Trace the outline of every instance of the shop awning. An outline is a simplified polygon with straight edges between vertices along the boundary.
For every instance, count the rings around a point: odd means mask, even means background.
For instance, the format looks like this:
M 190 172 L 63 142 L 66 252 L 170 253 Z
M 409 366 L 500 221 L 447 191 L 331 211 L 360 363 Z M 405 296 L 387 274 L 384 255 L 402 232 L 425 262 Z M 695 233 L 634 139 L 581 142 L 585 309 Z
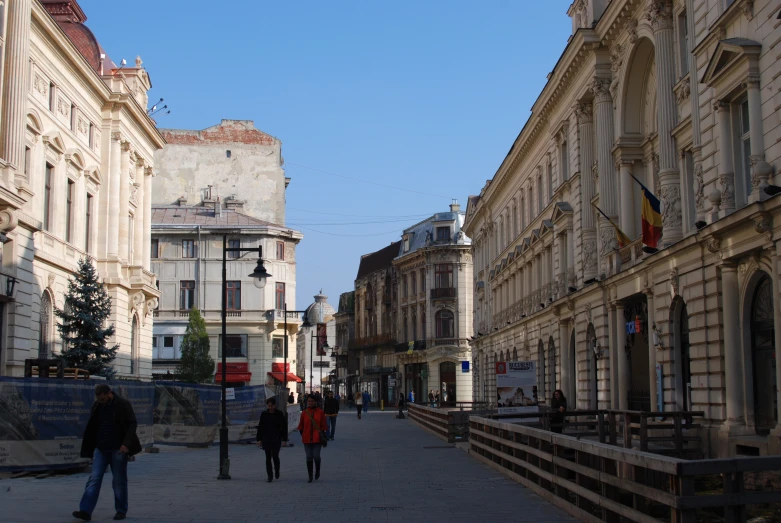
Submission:
M 247 382 L 251 381 L 252 374 L 248 372 L 242 373 L 230 372 L 226 372 L 226 382 Z M 215 383 L 221 383 L 222 379 L 222 373 L 220 372 L 215 375 Z
M 268 372 L 267 374 L 271 376 L 279 382 L 283 382 L 284 378 L 284 373 L 280 372 Z M 296 375 L 291 373 L 287 373 L 287 382 L 295 382 L 299 383 L 304 381 Z

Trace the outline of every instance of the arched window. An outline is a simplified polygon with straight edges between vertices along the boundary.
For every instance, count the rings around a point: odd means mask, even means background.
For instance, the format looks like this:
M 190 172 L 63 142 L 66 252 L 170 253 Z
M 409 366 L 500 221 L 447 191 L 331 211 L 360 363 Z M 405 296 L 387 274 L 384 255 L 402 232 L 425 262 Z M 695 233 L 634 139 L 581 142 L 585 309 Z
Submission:
M 47 359 L 51 354 L 51 335 L 52 315 L 52 303 L 49 293 L 45 291 L 41 297 L 39 317 L 39 332 L 38 355 L 38 359 Z
M 778 409 L 776 389 L 778 385 L 776 381 L 775 344 L 774 319 L 773 290 L 772 279 L 765 274 L 757 285 L 752 302 L 751 315 L 751 349 L 754 401 L 755 430 L 758 434 L 765 435 L 777 425 L 778 419 Z
M 138 365 L 139 349 L 138 345 L 140 337 L 138 331 L 138 323 L 137 318 L 134 314 L 131 329 L 131 345 L 130 368 L 130 375 L 136 375 L 138 371 Z
M 436 321 L 436 334 L 437 338 L 454 338 L 454 318 L 453 313 L 447 310 L 442 310 L 437 312 L 435 317 Z

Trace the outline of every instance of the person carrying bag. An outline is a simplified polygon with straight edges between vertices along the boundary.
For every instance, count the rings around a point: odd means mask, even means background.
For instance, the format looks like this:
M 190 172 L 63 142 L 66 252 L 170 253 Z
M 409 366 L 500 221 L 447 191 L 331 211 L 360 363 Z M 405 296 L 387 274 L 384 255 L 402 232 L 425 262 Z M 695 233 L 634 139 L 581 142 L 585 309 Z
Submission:
M 327 445 L 327 438 L 323 429 L 326 425 L 326 418 L 323 410 L 317 406 L 315 398 L 310 396 L 307 400 L 307 408 L 302 415 L 298 425 L 298 430 L 301 435 L 306 455 L 306 462 L 309 480 L 310 484 L 313 480 L 313 467 L 314 469 L 314 479 L 319 479 L 321 471 L 321 463 L 320 452 L 321 448 Z

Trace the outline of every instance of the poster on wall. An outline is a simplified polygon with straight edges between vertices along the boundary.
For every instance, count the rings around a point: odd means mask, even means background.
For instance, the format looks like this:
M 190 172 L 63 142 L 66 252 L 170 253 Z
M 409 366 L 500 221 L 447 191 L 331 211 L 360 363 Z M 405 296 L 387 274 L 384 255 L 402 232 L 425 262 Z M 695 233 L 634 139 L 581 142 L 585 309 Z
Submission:
M 323 348 L 327 341 L 327 325 L 324 323 L 317 323 L 317 335 L 316 333 L 317 340 L 317 356 L 325 356 L 327 351 Z
M 496 377 L 498 412 L 502 414 L 538 413 L 538 397 L 536 363 L 532 361 L 515 361 L 513 362 L 496 362 Z

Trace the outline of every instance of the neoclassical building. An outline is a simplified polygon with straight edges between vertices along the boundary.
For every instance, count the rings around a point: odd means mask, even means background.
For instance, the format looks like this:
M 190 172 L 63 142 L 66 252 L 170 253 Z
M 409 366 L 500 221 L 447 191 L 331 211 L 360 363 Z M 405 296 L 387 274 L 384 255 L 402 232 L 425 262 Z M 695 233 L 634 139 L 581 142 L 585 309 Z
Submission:
M 152 312 L 159 296 L 150 267 L 151 191 L 155 151 L 165 143 L 146 110 L 151 82 L 140 58 L 117 67 L 84 23 L 87 18 L 76 0 L 11 0 L 0 3 L 0 126 L 0 224 L 2 245 L 2 334 L 0 338 L 0 375 L 23 376 L 25 359 L 51 356 L 62 348 L 52 309 L 62 307 L 69 277 L 73 275 L 80 257 L 93 259 L 114 303 L 110 321 L 117 328 L 113 342 L 121 345 L 114 365 L 120 377 L 145 379 L 151 376 Z M 16 282 L 12 293 L 8 282 Z
M 766 0 L 576 0 L 569 9 L 573 33 L 520 134 L 495 175 L 469 203 L 464 231 L 473 238 L 475 299 L 474 384 L 476 398 L 490 401 L 495 393 L 494 361 L 536 360 L 541 398 L 547 402 L 558 387 L 577 408 L 603 408 L 704 411 L 705 450 L 712 455 L 781 453 L 779 406 L 781 319 L 779 256 L 781 252 L 780 160 L 778 79 L 781 63 L 773 49 L 781 37 L 777 2 Z M 662 201 L 662 237 L 658 252 L 649 254 L 643 248 L 640 181 Z M 595 208 L 603 210 L 632 241 L 620 246 L 613 227 Z

